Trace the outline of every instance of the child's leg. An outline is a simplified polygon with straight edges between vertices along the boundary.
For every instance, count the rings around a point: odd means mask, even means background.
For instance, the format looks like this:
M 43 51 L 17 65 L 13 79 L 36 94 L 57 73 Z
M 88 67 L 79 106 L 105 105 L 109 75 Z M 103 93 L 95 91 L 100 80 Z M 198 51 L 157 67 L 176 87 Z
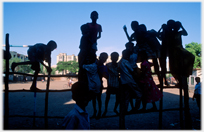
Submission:
M 37 81 L 38 74 L 40 70 L 40 66 L 39 62 L 37 62 L 33 64 L 33 67 L 37 68 L 35 69 L 34 78 L 32 84 L 30 88 L 30 90 L 39 90 L 37 87 L 37 83 L 36 85 Z
M 102 103 L 101 98 L 101 94 L 100 92 L 97 96 L 97 98 L 99 110 L 97 117 L 98 118 L 102 117 L 101 116 L 101 109 Z
M 152 102 L 153 108 L 152 106 L 151 110 L 157 110 L 156 103 L 154 102 Z
M 21 62 L 17 63 L 13 62 L 11 66 L 12 71 L 14 72 L 16 66 L 21 65 L 33 64 L 35 62 L 29 61 L 24 61 L 26 62 Z
M 140 98 L 141 99 L 136 99 L 135 106 L 135 110 L 137 110 L 141 107 L 140 106 L 142 99 Z
M 97 111 L 96 108 L 96 97 L 93 97 L 92 102 L 93 107 L 94 111 L 93 116 L 92 114 L 92 118 L 95 118 L 96 116 Z
M 142 110 L 146 110 L 146 106 L 147 104 L 145 100 L 143 98 L 142 101 L 143 106 Z
M 117 92 L 119 93 L 116 93 L 116 100 L 115 104 L 114 111 L 116 114 L 119 114 L 117 110 L 117 108 L 120 102 L 120 98 L 119 94 L 121 93 Z
M 158 58 L 153 58 L 153 62 L 155 73 L 157 74 L 159 81 L 159 82 L 162 86 L 164 84 L 161 84 L 161 80 L 162 80 L 161 76 L 159 72 L 159 65 L 157 59 Z
M 105 110 L 102 116 L 105 116 L 107 112 L 108 105 L 110 98 L 110 94 L 108 93 L 106 93 L 105 108 Z
M 130 104 L 132 109 L 134 109 L 133 100 L 133 98 L 130 98 L 129 101 Z

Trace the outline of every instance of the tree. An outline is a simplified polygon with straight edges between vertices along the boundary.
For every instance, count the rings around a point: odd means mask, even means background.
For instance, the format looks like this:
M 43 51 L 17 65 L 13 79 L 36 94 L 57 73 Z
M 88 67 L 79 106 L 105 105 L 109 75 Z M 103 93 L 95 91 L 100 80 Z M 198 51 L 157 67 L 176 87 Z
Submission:
M 68 61 L 67 63 L 68 71 L 72 73 L 76 73 L 75 74 L 79 71 L 79 66 L 78 62 L 74 61 Z
M 16 67 L 15 70 L 17 72 L 28 73 L 32 70 L 30 65 L 20 65 Z M 11 70 L 11 66 L 13 62 L 18 63 L 18 62 L 22 62 L 22 60 L 18 58 L 11 58 L 9 61 L 9 67 Z M 5 71 L 6 65 L 5 67 L 6 63 L 5 65 L 5 60 L 3 60 L 3 71 Z
M 66 74 L 67 67 L 66 62 L 61 61 L 57 63 L 57 68 L 56 68 L 58 71 L 63 73 L 64 75 L 64 70 Z
M 52 70 L 51 75 L 55 75 L 55 73 L 57 70 L 57 68 L 52 68 Z
M 79 66 L 77 62 L 75 61 L 69 61 L 65 62 L 61 61 L 57 63 L 57 68 L 56 68 L 60 73 L 62 70 L 63 74 L 65 70 L 65 75 L 67 70 L 71 73 L 75 73 L 76 74 L 78 72 L 79 68 Z
M 195 56 L 194 67 L 192 68 L 201 68 L 201 44 L 200 44 L 193 42 L 185 45 L 185 49 L 187 50 Z

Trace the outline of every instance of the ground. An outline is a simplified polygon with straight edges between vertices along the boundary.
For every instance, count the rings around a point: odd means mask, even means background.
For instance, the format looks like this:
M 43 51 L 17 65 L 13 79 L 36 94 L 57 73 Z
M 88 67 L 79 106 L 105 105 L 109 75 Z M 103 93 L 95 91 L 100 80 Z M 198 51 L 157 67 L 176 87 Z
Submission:
M 27 130 L 38 129 L 45 129 L 44 118 L 36 118 L 36 125 L 37 126 L 33 127 L 33 118 L 23 116 L 32 116 L 34 108 L 34 92 L 9 92 L 9 115 L 12 117 L 9 117 L 9 129 Z M 56 130 L 61 129 L 61 125 L 63 118 L 74 106 L 75 102 L 71 98 L 71 94 L 70 90 L 65 92 L 49 92 L 48 109 L 48 116 L 53 117 L 48 119 L 48 129 Z M 125 126 L 127 130 L 158 130 L 159 124 L 159 112 L 151 112 L 149 113 L 144 113 L 128 115 L 125 116 Z M 91 129 L 98 130 L 115 130 L 119 129 L 119 116 L 116 116 L 113 111 L 115 100 L 115 95 L 111 95 L 111 96 L 108 108 L 107 117 L 96 120 L 97 119 L 91 119 Z M 162 125 L 162 130 L 180 130 L 180 124 L 179 111 L 177 110 L 163 112 Z M 163 98 L 163 109 L 179 108 L 179 89 L 176 88 L 172 89 L 164 89 Z M 198 112 L 198 108 L 195 100 L 192 100 L 193 92 L 193 88 L 189 88 L 189 100 L 190 112 L 192 120 L 193 128 L 197 130 L 201 129 L 200 124 L 201 126 Z M 36 106 L 36 116 L 40 117 L 44 116 L 45 100 L 45 93 L 37 93 Z M 31 82 L 20 82 L 16 83 L 9 83 L 9 89 L 12 90 L 23 89 L 27 89 L 31 86 Z M 55 80 L 50 82 L 50 89 L 64 89 L 62 85 L 67 84 L 67 80 Z M 37 81 L 37 87 L 41 89 L 46 89 L 46 82 Z M 106 90 L 103 90 L 102 99 L 102 112 L 104 111 L 105 103 Z M 91 117 L 93 113 L 92 102 L 90 102 L 86 108 Z M 152 106 L 151 104 L 147 104 L 147 108 L 151 108 Z M 159 110 L 159 100 L 156 104 Z M 20 114 L 22 117 L 15 116 Z M 2 88 L 4 89 L 4 84 Z M 129 106 L 129 110 L 131 109 Z

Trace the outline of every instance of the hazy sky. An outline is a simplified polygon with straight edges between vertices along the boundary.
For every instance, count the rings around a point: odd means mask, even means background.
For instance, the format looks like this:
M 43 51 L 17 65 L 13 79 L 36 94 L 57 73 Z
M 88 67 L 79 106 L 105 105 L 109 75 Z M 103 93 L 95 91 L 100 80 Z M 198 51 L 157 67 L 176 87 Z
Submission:
M 98 47 L 97 56 L 102 52 L 106 52 L 110 55 L 111 52 L 116 51 L 121 55 L 122 50 L 124 50 L 127 39 L 122 27 L 126 24 L 129 35 L 133 33 L 130 26 L 132 20 L 137 20 L 141 24 L 145 24 L 148 30 L 152 29 L 159 30 L 162 24 L 166 23 L 170 18 L 181 22 L 183 26 L 188 32 L 188 36 L 182 36 L 183 45 L 193 42 L 201 43 L 201 2 L 129 2 L 95 2 L 97 3 L 89 2 L 64 2 L 2 2 L 3 12 L 3 45 L 5 42 L 5 34 L 9 32 L 10 38 L 10 45 L 33 45 L 37 43 L 43 43 L 47 44 L 48 41 L 52 40 L 56 41 L 58 45 L 57 49 L 52 52 L 52 65 L 56 65 L 56 58 L 59 53 L 66 53 L 69 55 L 73 54 L 78 55 L 81 35 L 80 26 L 88 22 L 91 22 L 90 13 L 95 10 L 99 13 L 99 18 L 96 22 L 102 25 L 102 32 L 101 37 L 98 41 Z M 21 54 L 27 55 L 27 48 L 17 48 L 11 47 L 10 51 L 16 51 Z

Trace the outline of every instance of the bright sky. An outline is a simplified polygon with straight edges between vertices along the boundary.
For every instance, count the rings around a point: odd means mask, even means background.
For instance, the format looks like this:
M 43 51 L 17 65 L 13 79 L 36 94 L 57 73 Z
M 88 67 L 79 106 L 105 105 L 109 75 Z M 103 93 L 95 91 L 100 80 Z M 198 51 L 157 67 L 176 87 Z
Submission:
M 148 30 L 152 29 L 159 30 L 162 24 L 166 23 L 170 18 L 181 22 L 183 26 L 188 32 L 188 36 L 182 36 L 183 45 L 193 42 L 201 43 L 201 2 L 139 2 L 135 1 L 129 2 L 78 2 L 16 2 L 4 2 L 2 2 L 3 12 L 3 45 L 5 42 L 5 36 L 8 32 L 10 36 L 9 40 L 11 45 L 33 45 L 37 43 L 42 43 L 47 44 L 48 41 L 52 40 L 56 41 L 58 45 L 57 49 L 52 52 L 52 65 L 56 65 L 57 57 L 58 53 L 66 53 L 69 55 L 78 55 L 81 35 L 80 26 L 88 22 L 91 22 L 90 13 L 95 10 L 99 13 L 99 18 L 96 22 L 102 26 L 102 32 L 101 37 L 98 41 L 98 47 L 97 56 L 102 52 L 107 52 L 110 56 L 110 53 L 116 51 L 121 55 L 122 50 L 124 50 L 127 39 L 122 27 L 126 24 L 129 35 L 133 33 L 131 29 L 130 25 L 133 20 L 137 20 L 141 24 L 145 24 Z M 27 48 L 10 47 L 10 51 L 16 51 L 21 54 L 27 55 Z

